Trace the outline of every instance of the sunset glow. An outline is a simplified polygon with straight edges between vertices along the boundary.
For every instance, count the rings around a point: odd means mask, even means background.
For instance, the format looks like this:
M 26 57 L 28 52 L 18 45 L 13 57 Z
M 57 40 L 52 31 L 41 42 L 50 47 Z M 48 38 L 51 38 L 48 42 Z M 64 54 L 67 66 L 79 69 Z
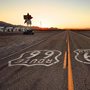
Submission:
M 49 0 L 44 1 L 46 0 L 37 0 L 37 2 L 34 0 L 1 0 L 0 7 L 0 21 L 4 21 L 10 23 L 18 25 L 24 25 L 23 15 L 29 13 L 33 16 L 32 23 L 33 26 L 47 27 L 51 27 L 66 28 L 90 28 L 90 0 L 53 0 L 53 1 L 51 0 L 47 1 Z

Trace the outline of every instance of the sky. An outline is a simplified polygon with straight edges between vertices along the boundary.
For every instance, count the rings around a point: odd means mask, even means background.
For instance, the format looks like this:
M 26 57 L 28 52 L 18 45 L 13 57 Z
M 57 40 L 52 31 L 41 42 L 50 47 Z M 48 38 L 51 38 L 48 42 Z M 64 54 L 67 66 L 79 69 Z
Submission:
M 4 21 L 12 24 L 20 25 L 24 25 L 24 21 L 23 16 L 24 15 L 28 13 L 32 15 L 33 19 L 32 20 L 32 26 L 50 27 L 65 28 L 90 28 L 90 0 L 0 0 L 0 21 Z

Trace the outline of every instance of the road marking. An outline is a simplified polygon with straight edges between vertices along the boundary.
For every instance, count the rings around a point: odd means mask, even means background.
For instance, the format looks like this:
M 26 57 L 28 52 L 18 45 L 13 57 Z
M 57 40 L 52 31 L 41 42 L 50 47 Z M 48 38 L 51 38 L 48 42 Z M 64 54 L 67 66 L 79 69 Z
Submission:
M 34 66 L 38 65 L 49 66 L 53 65 L 59 62 L 60 60 L 59 61 L 60 58 L 59 57 L 61 56 L 62 52 L 57 50 L 34 50 L 32 51 L 28 51 L 23 53 L 17 58 L 13 59 L 8 62 L 8 66 L 24 65 L 25 66 L 29 67 L 30 66 Z
M 81 63 L 88 64 L 90 64 L 90 49 L 78 49 L 73 52 L 76 53 L 75 58 L 75 60 Z
M 70 51 L 70 47 L 69 36 L 67 37 L 68 41 L 68 90 L 74 90 L 74 85 L 72 72 L 71 59 Z
M 66 69 L 67 59 L 67 52 L 65 50 L 64 59 L 63 69 Z

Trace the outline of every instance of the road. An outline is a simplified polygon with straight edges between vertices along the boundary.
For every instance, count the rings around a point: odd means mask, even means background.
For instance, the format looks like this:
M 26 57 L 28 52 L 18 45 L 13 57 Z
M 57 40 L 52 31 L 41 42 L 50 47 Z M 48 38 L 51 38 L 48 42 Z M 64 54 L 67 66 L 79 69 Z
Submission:
M 21 35 L 23 34 L 18 35 L 14 35 L 10 36 L 11 35 L 4 36 L 0 36 L 0 82 L 0 90 L 90 90 L 90 71 L 89 73 L 90 65 L 90 31 L 39 31 L 32 35 Z

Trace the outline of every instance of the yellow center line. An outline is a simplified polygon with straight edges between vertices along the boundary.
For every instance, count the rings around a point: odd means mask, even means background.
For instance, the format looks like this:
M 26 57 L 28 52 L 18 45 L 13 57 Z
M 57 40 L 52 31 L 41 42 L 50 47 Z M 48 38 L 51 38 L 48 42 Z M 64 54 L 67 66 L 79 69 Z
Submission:
M 63 69 L 66 69 L 67 59 L 67 52 L 65 50 L 64 59 Z
M 74 85 L 72 72 L 71 59 L 70 51 L 70 47 L 69 36 L 68 37 L 68 90 L 74 90 Z

